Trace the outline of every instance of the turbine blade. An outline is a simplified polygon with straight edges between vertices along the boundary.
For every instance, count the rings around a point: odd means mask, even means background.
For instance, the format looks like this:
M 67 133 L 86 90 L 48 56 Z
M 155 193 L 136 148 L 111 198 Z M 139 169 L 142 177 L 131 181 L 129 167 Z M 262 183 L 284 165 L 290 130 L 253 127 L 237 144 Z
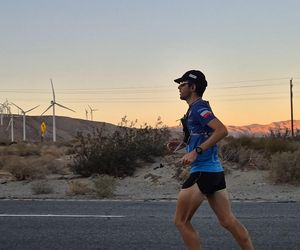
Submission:
M 73 112 L 77 112 L 73 110 L 60 104 L 55 102 L 54 104 L 55 104 L 61 107 L 69 110 Z
M 53 105 L 52 103 L 40 116 L 41 116 L 49 110 Z
M 51 78 L 50 80 L 53 94 L 53 100 L 55 103 L 55 95 L 53 83 Z
M 24 110 L 15 104 L 14 103 L 10 103 L 19 109 L 24 113 Z
M 31 111 L 40 106 L 41 105 L 39 105 L 35 106 L 35 107 L 24 112 L 25 113 L 27 113 Z
M 91 111 L 92 111 L 92 107 L 91 109 L 90 105 L 88 105 Z

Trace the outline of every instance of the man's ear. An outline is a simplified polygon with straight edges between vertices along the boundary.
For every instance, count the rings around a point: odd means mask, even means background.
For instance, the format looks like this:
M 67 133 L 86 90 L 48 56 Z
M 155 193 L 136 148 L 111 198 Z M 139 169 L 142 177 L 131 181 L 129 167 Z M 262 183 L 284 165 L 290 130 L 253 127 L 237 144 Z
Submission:
M 192 90 L 195 91 L 196 91 L 196 85 L 194 84 L 192 84 L 191 87 Z

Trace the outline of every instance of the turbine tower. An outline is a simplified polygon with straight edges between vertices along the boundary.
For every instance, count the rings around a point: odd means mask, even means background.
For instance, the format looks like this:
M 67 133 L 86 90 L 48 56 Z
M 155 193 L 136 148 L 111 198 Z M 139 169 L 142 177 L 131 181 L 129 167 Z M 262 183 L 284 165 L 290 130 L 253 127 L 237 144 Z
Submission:
M 23 117 L 23 141 L 26 141 L 26 113 L 27 113 L 31 111 L 40 106 L 41 105 L 38 105 L 26 111 L 25 111 L 21 108 L 15 104 L 14 103 L 10 103 L 13 105 L 19 109 L 17 110 L 20 110 Z
M 88 111 L 89 110 L 85 109 L 86 116 L 86 120 L 88 120 Z
M 4 106 L 1 102 L 0 107 L 0 124 L 2 127 L 3 124 L 3 120 L 4 110 Z
M 11 117 L 8 125 L 6 129 L 6 130 L 10 129 L 8 128 L 11 127 L 11 141 L 13 144 L 14 140 L 14 127 L 13 114 L 11 114 Z
M 56 131 L 55 114 L 55 105 L 56 105 L 63 108 L 67 109 L 73 112 L 75 112 L 75 111 L 56 102 L 55 99 L 55 93 L 53 85 L 52 79 L 50 79 L 52 90 L 53 96 L 53 100 L 49 103 L 51 103 L 49 107 L 41 114 L 41 116 L 46 112 L 52 107 L 53 111 L 53 142 L 56 142 Z
M 97 109 L 93 109 L 89 106 L 91 105 L 88 105 L 90 109 L 91 122 L 92 120 L 93 122 L 93 112 L 99 110 Z

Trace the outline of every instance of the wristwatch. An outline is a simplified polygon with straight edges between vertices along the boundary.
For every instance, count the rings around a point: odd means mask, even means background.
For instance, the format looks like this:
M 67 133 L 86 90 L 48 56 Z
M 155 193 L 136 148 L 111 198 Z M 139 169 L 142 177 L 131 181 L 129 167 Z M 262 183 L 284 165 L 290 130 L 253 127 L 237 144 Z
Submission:
M 195 149 L 196 153 L 199 154 L 199 155 L 203 153 L 203 149 L 199 146 L 198 145 Z

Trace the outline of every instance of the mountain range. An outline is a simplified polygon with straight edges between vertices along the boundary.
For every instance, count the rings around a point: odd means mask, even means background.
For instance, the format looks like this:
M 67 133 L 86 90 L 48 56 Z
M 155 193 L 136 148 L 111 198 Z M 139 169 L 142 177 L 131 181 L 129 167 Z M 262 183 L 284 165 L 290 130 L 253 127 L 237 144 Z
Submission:
M 227 126 L 228 131 L 230 136 L 231 135 L 237 137 L 244 135 L 251 136 L 263 136 L 270 135 L 272 131 L 275 134 L 279 133 L 283 134 L 287 131 L 291 131 L 291 122 L 292 121 L 288 120 L 287 121 L 283 121 L 273 122 L 272 123 L 263 125 L 259 124 L 254 124 L 243 126 L 235 126 L 231 125 Z M 295 134 L 300 131 L 300 120 L 294 120 L 293 124 L 294 126 L 294 132 Z
M 228 125 L 226 126 L 229 134 L 229 136 L 237 137 L 246 136 L 253 136 L 258 137 L 267 136 L 271 134 L 272 133 L 276 134 L 280 133 L 282 136 L 287 131 L 291 132 L 291 122 L 292 121 L 288 120 L 287 121 L 283 121 L 273 122 L 269 124 L 255 124 L 240 126 Z M 294 133 L 300 133 L 300 120 L 294 120 Z M 175 133 L 181 133 L 182 131 L 182 127 L 180 126 L 175 126 L 177 127 L 172 127 L 169 129 Z
M 104 126 L 107 131 L 114 131 L 117 126 L 109 123 L 86 120 L 61 116 L 56 116 L 56 121 L 57 141 L 68 141 L 73 139 L 79 131 L 86 133 L 87 132 L 91 132 L 95 129 L 100 129 Z M 264 125 L 254 124 L 243 126 L 235 126 L 231 125 L 227 126 L 230 135 L 236 137 L 245 135 L 250 136 L 262 136 L 269 135 L 272 131 L 275 133 L 285 133 L 286 130 L 290 130 L 291 125 L 291 121 L 279 121 Z M 28 141 L 41 141 L 40 125 L 43 120 L 46 124 L 47 127 L 44 141 L 52 141 L 52 116 L 26 116 L 26 137 Z M 22 141 L 23 135 L 23 121 L 21 115 L 14 115 L 14 138 L 16 142 Z M 0 142 L 10 142 L 11 131 L 8 125 L 10 117 L 5 116 L 3 119 L 3 125 L 0 125 Z M 182 132 L 182 127 L 170 127 L 172 134 L 175 135 Z M 295 133 L 300 131 L 300 120 L 294 120 L 294 129 Z

